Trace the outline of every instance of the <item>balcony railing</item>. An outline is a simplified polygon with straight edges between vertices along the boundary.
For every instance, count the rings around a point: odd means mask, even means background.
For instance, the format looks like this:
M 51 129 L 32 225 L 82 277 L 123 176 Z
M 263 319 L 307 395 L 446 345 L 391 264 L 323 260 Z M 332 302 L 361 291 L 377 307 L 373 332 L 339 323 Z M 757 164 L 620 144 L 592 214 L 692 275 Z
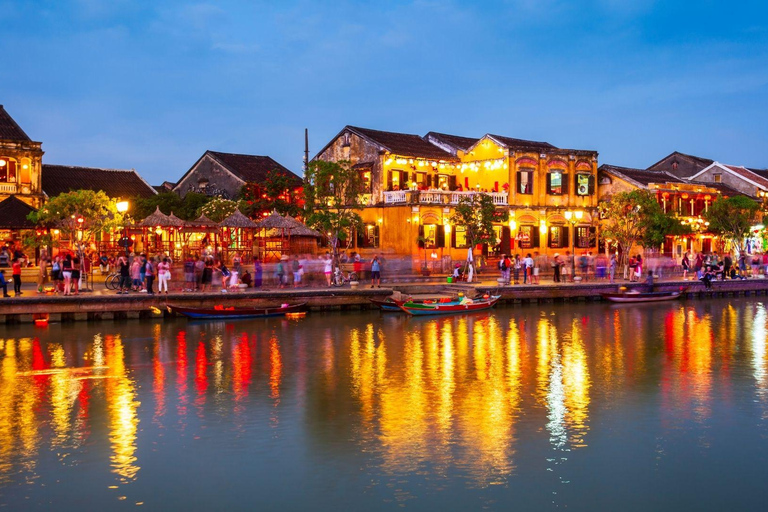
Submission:
M 470 197 L 477 194 L 481 194 L 481 192 L 465 191 L 407 191 L 390 191 L 384 192 L 384 204 L 425 204 L 448 205 L 457 205 L 462 197 Z M 493 204 L 501 206 L 508 205 L 508 194 L 505 192 L 487 192 L 486 194 L 492 197 Z
M 17 185 L 14 183 L 0 183 L 0 193 L 13 194 L 17 193 Z

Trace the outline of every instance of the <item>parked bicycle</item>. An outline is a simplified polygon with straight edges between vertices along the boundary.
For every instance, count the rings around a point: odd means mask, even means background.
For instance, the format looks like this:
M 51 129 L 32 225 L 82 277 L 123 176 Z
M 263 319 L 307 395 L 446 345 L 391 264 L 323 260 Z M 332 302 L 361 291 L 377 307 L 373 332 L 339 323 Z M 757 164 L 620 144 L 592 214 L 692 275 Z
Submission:
M 349 272 L 345 275 L 343 271 L 337 266 L 333 275 L 332 276 L 332 285 L 339 287 L 349 283 L 352 281 L 358 281 L 358 275 L 354 272 Z
M 109 273 L 105 279 L 105 287 L 109 290 L 118 290 L 120 285 L 120 275 L 117 273 Z

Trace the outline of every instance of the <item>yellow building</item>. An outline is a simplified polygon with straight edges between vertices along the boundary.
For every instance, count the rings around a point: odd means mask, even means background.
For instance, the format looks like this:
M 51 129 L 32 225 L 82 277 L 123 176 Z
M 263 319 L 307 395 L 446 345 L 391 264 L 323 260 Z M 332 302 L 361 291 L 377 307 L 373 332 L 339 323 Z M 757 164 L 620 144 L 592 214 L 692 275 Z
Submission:
M 574 246 L 578 250 L 597 249 L 597 196 L 596 191 L 597 151 L 561 149 L 547 143 L 529 141 L 488 134 L 477 139 L 431 132 L 425 136 L 380 131 L 347 126 L 318 153 L 315 159 L 329 161 L 350 160 L 366 182 L 365 208 L 361 213 L 366 227 L 353 240 L 351 248 L 367 255 L 376 252 L 414 258 L 414 268 L 418 268 L 425 256 L 431 269 L 446 271 L 452 261 L 466 259 L 467 249 L 463 226 L 453 226 L 449 220 L 461 197 L 479 193 L 489 194 L 499 209 L 510 211 L 510 221 L 496 225 L 497 245 L 481 248 L 484 254 L 539 252 L 543 254 L 562 253 Z M 571 216 L 572 224 L 567 220 L 566 211 L 581 211 L 581 219 Z M 426 247 L 420 247 L 419 237 L 427 239 Z

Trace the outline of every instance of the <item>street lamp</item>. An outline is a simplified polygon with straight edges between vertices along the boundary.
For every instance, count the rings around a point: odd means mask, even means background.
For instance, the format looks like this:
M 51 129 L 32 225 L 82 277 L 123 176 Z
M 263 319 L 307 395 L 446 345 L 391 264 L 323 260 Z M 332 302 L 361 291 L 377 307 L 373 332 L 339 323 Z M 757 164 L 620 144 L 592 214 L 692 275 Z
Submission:
M 125 215 L 128 210 L 130 205 L 128 201 L 120 201 L 116 203 L 116 208 L 118 212 L 122 214 L 123 218 L 123 235 L 120 243 L 124 246 L 126 258 L 129 254 L 129 238 L 127 234 L 127 231 Z
M 583 216 L 583 211 L 579 210 L 571 211 L 569 210 L 564 212 L 565 219 L 573 226 L 573 235 L 571 238 L 571 273 L 573 281 L 575 282 L 575 242 L 576 234 L 575 227 L 581 220 Z

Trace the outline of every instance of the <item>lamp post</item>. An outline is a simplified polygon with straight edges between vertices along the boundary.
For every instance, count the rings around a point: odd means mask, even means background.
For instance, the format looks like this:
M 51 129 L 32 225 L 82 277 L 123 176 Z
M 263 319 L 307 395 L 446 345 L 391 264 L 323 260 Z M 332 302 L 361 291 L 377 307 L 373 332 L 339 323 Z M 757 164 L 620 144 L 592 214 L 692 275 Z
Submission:
M 573 281 L 575 282 L 575 242 L 576 234 L 575 227 L 581 220 L 583 216 L 583 211 L 579 210 L 573 211 L 569 210 L 564 212 L 565 219 L 571 224 L 573 228 L 573 235 L 571 238 L 571 273 Z
M 116 208 L 118 212 L 122 214 L 123 218 L 123 233 L 122 237 L 121 242 L 125 250 L 125 255 L 127 259 L 129 252 L 129 238 L 127 234 L 127 229 L 125 215 L 128 210 L 130 205 L 128 201 L 120 201 L 116 203 Z

